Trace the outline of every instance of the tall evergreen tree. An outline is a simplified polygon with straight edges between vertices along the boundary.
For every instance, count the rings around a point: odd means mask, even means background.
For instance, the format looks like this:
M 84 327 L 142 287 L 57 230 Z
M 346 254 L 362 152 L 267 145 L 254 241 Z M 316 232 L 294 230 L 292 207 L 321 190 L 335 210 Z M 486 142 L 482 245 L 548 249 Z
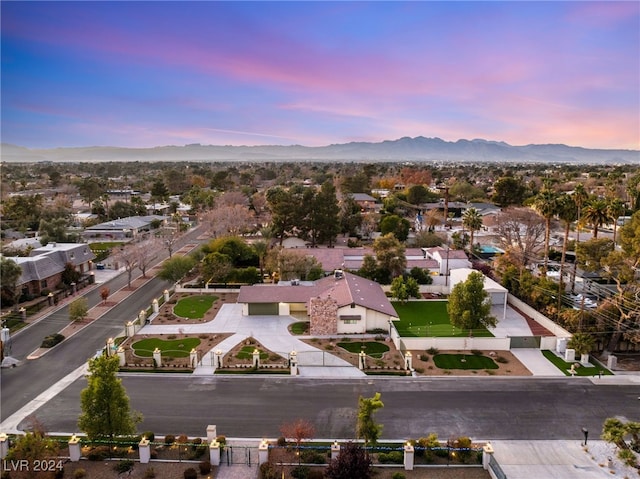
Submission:
M 336 189 L 332 182 L 328 179 L 321 187 L 314 200 L 315 220 L 314 226 L 317 231 L 317 235 L 318 241 L 322 244 L 326 244 L 330 247 L 332 247 L 340 230 L 339 216 L 340 210 L 336 193 Z
M 549 245 L 550 239 L 551 221 L 557 211 L 557 206 L 558 196 L 556 192 L 547 186 L 546 186 L 533 198 L 533 207 L 545 220 L 545 232 L 544 255 L 544 270 L 547 270 L 549 255 Z
M 470 251 L 473 251 L 474 245 L 474 238 L 475 232 L 481 229 L 483 224 L 483 220 L 480 214 L 477 209 L 472 207 L 466 210 L 462 217 L 462 222 L 464 227 L 470 231 Z
M 89 361 L 89 373 L 87 377 L 88 385 L 81 393 L 81 414 L 78 421 L 78 425 L 81 431 L 85 432 L 90 439 L 112 439 L 117 436 L 136 434 L 136 424 L 140 422 L 142 418 L 139 413 L 131 411 L 128 397 L 120 379 L 116 376 L 119 365 L 119 360 L 117 356 L 100 356 Z

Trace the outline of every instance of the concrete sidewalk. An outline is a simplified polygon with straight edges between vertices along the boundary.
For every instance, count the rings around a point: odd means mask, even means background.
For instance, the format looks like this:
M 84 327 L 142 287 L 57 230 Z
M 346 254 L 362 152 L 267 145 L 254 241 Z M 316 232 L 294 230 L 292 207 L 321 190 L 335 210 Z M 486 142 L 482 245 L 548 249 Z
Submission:
M 508 479 L 599 479 L 615 477 L 637 477 L 638 471 L 625 465 L 616 458 L 615 447 L 603 441 L 588 441 L 587 448 L 582 445 L 581 441 L 578 437 L 572 441 L 521 441 L 503 440 L 491 441 L 494 451 L 494 458 Z

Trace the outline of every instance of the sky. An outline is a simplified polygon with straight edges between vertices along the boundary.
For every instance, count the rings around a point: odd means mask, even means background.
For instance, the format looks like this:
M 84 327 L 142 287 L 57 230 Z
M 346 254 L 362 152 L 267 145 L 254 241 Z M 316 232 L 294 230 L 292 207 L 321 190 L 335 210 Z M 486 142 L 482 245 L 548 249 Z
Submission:
M 316 146 L 357 141 L 377 142 L 405 137 L 438 137 L 448 141 L 480 138 L 518 145 L 557 143 L 590 148 L 640 149 L 640 2 L 634 1 L 500 1 L 283 2 L 199 1 L 44 2 L 1 1 L 1 141 L 32 148 L 99 146 L 148 147 L 197 143 L 219 145 L 299 145 Z

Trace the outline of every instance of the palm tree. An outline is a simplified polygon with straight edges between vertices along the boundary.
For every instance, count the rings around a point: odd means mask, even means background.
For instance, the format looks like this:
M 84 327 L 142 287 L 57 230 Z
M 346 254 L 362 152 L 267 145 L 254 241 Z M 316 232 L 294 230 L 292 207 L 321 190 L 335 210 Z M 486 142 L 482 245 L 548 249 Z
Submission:
M 582 355 L 589 354 L 593 350 L 594 346 L 594 339 L 592 335 L 587 333 L 579 333 L 574 334 L 568 342 L 567 347 L 575 350 L 576 353 Z
M 463 226 L 470 231 L 470 245 L 471 251 L 473 251 L 474 245 L 474 237 L 475 231 L 480 230 L 483 224 L 483 219 L 477 209 L 472 207 L 472 208 L 467 209 L 463 215 L 462 220 Z
M 545 241 L 544 264 L 545 273 L 548 265 L 550 232 L 551 224 L 551 220 L 557 212 L 558 195 L 555 191 L 546 186 L 533 198 L 533 207 L 545 220 Z
M 598 230 L 602 225 L 607 223 L 610 219 L 609 209 L 606 200 L 596 198 L 587 203 L 583 212 L 584 213 L 583 220 L 585 222 L 593 227 L 593 239 L 597 239 Z
M 578 209 L 574 197 L 567 194 L 563 194 L 558 198 L 557 207 L 557 212 L 559 219 L 563 222 L 565 227 L 561 259 L 559 280 L 560 284 L 559 293 L 558 310 L 559 310 L 561 296 L 564 291 L 563 284 L 563 274 L 566 258 L 566 254 L 571 224 L 577 219 Z
M 582 223 L 582 208 L 588 199 L 588 194 L 585 189 L 584 184 L 580 183 L 575 185 L 574 190 L 572 195 L 577 208 L 576 242 L 576 248 L 580 241 L 580 230 Z M 574 291 L 575 287 L 575 278 L 576 274 L 577 262 L 574 262 L 574 266 L 572 271 L 571 280 L 571 290 Z
M 613 222 L 614 227 L 613 234 L 613 240 L 614 246 L 616 242 L 617 228 L 617 221 L 618 217 L 622 215 L 625 211 L 625 206 L 621 199 L 617 198 L 610 198 L 607 205 L 608 211 L 610 218 Z

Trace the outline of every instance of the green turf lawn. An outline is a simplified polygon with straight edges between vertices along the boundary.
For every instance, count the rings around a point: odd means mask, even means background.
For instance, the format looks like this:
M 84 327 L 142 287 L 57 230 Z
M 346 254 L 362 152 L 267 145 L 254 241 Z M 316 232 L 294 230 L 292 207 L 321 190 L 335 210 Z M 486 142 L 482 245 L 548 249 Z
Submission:
M 551 350 L 543 350 L 542 354 L 560 370 L 567 376 L 571 375 L 569 371 L 572 364 L 579 363 L 579 361 L 575 361 L 570 363 L 565 361 Z M 613 373 L 607 369 L 596 366 L 592 367 L 587 367 L 581 366 L 575 368 L 576 376 L 598 376 L 600 370 L 602 375 L 613 375 Z
M 174 314 L 184 318 L 195 319 L 199 319 L 203 318 L 205 314 L 219 297 L 212 295 L 197 295 L 183 298 L 178 301 L 174 308 Z
M 433 357 L 435 365 L 442 369 L 461 369 L 465 370 L 488 369 L 497 369 L 498 365 L 492 359 L 482 355 L 450 354 L 438 354 Z
M 135 342 L 132 346 L 135 355 L 139 357 L 152 357 L 153 351 L 157 348 L 161 350 L 162 356 L 183 357 L 189 356 L 191 350 L 199 345 L 201 341 L 197 338 L 189 338 L 170 340 L 164 340 L 156 338 L 148 338 Z
M 253 358 L 253 352 L 256 348 L 253 346 L 245 346 L 237 353 L 236 357 L 239 359 L 252 360 Z M 265 360 L 269 357 L 268 353 L 261 350 L 259 350 L 260 355 L 259 356 L 261 360 Z
M 400 319 L 399 321 L 393 321 L 396 328 L 401 337 L 465 337 L 469 336 L 469 330 L 462 330 L 455 328 L 451 325 L 447 311 L 447 301 L 412 301 L 405 303 L 391 302 Z M 473 337 L 493 337 L 493 334 L 485 328 L 472 330 Z
M 362 349 L 369 356 L 373 358 L 381 358 L 385 353 L 389 351 L 389 347 L 383 343 L 375 342 L 364 342 L 356 341 L 352 342 L 340 342 L 336 345 L 352 353 L 359 354 Z M 364 346 L 364 349 L 361 347 Z
M 298 321 L 300 322 L 296 322 L 291 325 L 291 333 L 294 334 L 301 335 L 308 334 L 310 325 L 310 323 L 306 321 Z

